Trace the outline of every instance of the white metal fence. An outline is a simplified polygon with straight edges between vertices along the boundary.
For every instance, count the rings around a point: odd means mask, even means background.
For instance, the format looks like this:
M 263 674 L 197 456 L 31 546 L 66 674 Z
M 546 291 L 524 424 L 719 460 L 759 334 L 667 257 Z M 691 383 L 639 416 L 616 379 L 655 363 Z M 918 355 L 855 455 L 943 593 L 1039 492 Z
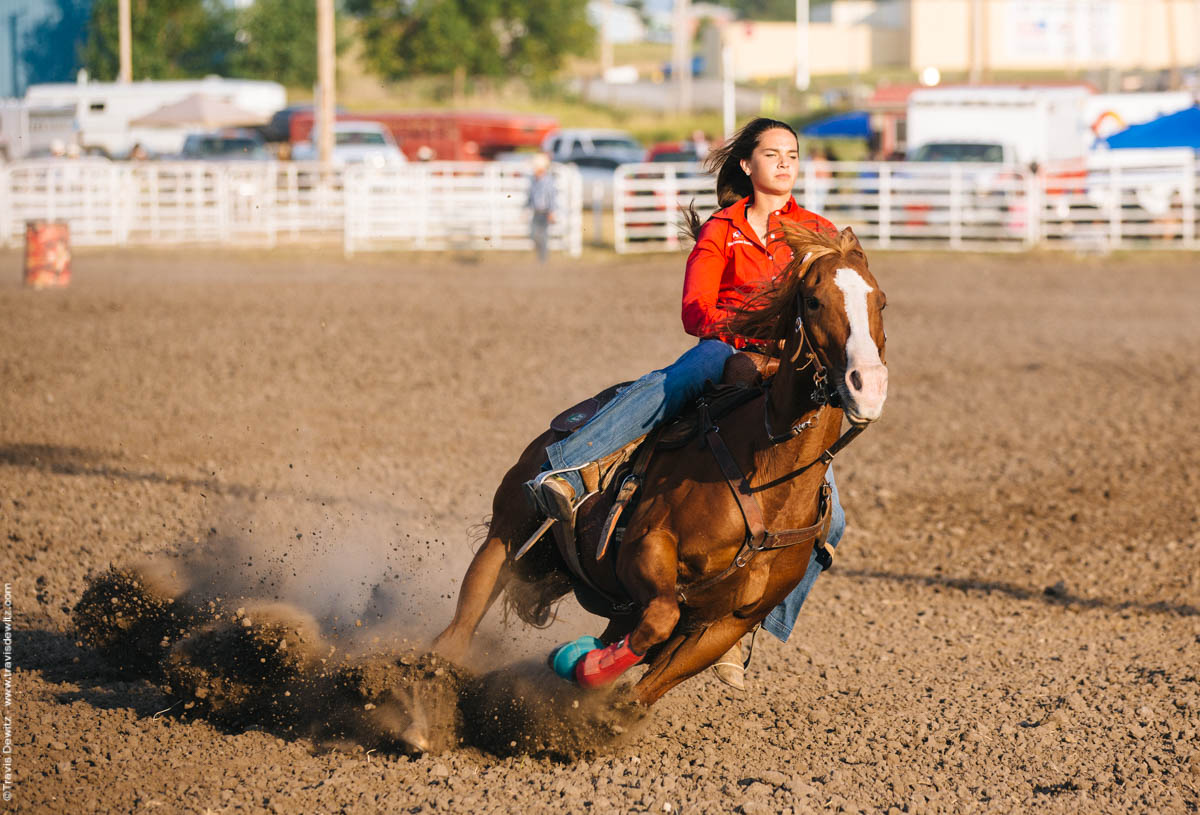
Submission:
M 348 254 L 365 249 L 404 245 L 419 249 L 468 247 L 506 250 L 530 248 L 530 212 L 525 208 L 530 181 L 528 166 L 506 162 L 431 162 L 384 169 L 354 167 L 346 171 L 344 247 Z M 550 229 L 550 248 L 563 249 L 576 256 L 582 251 L 582 181 L 578 169 L 568 164 L 552 167 L 560 210 Z
M 0 243 L 11 246 L 22 240 L 26 221 L 43 219 L 68 221 L 73 245 L 211 244 L 273 246 L 280 242 L 341 242 L 347 252 L 389 248 L 454 248 L 531 249 L 527 201 L 530 167 L 523 163 L 435 162 L 380 169 L 359 167 L 323 172 L 314 164 L 279 162 L 155 162 L 124 164 L 86 160 L 17 163 L 0 168 Z M 555 165 L 552 170 L 556 177 L 560 215 L 550 229 L 550 248 L 580 254 L 582 247 L 582 184 L 576 167 Z
M 357 167 L 323 173 L 315 164 L 282 162 L 154 162 L 123 164 L 86 160 L 18 163 L 0 167 L 0 244 L 19 244 L 26 220 L 66 220 L 75 245 L 211 244 L 272 246 L 282 242 L 336 242 L 348 253 L 393 248 L 425 249 L 464 248 L 519 250 L 531 248 L 526 200 L 530 166 L 506 162 L 431 162 L 384 169 Z M 1146 248 L 1200 248 L 1199 184 L 1196 157 L 1192 153 L 1115 151 L 1090 157 L 1086 169 L 1037 173 L 994 165 L 840 162 L 823 169 L 807 163 L 795 190 L 798 202 L 841 226 L 852 226 L 866 245 L 883 248 L 1018 249 L 1041 245 L 1083 249 Z M 716 208 L 712 179 L 693 164 L 622 165 L 615 173 L 613 189 L 615 247 L 620 253 L 679 249 L 683 211 L 692 203 L 703 218 Z M 582 250 L 583 183 L 576 167 L 555 164 L 560 216 L 551 227 L 551 248 L 578 255 Z
M 807 163 L 794 191 L 797 201 L 805 208 L 823 214 L 840 227 L 851 226 L 865 245 L 883 248 L 1020 249 L 1041 245 L 1083 249 L 1148 248 L 1199 248 L 1197 200 L 1200 185 L 1195 157 L 1189 153 L 1111 153 L 1092 157 L 1085 168 L 1038 173 L 995 165 L 852 162 L 830 163 L 826 169 Z M 716 209 L 712 177 L 701 173 L 696 165 L 638 164 L 619 167 L 614 184 L 614 230 L 618 252 L 661 251 L 679 248 L 683 210 L 693 201 L 702 218 Z

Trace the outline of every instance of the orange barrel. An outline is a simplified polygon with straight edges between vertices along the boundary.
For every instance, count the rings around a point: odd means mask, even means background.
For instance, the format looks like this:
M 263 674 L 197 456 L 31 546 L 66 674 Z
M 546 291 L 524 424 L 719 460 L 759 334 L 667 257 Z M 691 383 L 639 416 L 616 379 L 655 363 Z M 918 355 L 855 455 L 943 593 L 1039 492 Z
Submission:
M 37 221 L 26 222 L 24 283 L 35 288 L 64 287 L 69 284 L 71 272 L 70 268 L 69 225 L 64 222 Z

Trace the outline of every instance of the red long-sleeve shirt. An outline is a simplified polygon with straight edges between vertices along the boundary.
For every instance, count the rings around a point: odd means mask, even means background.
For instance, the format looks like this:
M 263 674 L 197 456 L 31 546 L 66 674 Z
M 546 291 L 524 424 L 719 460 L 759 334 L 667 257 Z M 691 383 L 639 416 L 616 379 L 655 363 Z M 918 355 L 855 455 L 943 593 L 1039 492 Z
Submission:
M 715 213 L 702 227 L 695 247 L 687 259 L 682 302 L 682 318 L 685 332 L 703 338 L 717 338 L 743 348 L 750 342 L 727 333 L 724 325 L 735 309 L 743 305 L 751 293 L 781 272 L 792 259 L 792 252 L 782 238 L 780 223 L 785 219 L 811 230 L 836 234 L 836 228 L 828 219 L 799 207 L 792 197 L 782 209 L 770 213 L 765 244 L 747 223 L 745 212 L 750 199 L 746 197 Z

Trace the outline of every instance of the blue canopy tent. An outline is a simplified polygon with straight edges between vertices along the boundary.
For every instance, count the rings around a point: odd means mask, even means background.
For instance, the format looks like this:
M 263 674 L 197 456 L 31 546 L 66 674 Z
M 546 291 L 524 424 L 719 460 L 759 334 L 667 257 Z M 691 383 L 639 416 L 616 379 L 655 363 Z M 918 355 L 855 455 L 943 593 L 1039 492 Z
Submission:
M 870 122 L 870 115 L 865 111 L 850 111 L 829 116 L 805 126 L 801 131 L 802 136 L 812 138 L 846 138 L 869 139 L 871 135 Z
M 1200 151 L 1200 105 L 1189 108 L 1142 124 L 1134 125 L 1105 139 L 1108 146 L 1113 149 L 1134 148 L 1156 148 L 1185 147 Z

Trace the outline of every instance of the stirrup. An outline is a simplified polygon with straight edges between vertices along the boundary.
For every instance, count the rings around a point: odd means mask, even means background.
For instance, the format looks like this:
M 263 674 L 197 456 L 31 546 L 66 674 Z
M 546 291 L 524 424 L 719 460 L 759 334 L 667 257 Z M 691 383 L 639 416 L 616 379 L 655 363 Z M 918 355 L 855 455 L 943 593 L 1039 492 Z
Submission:
M 570 472 L 577 472 L 583 468 L 583 466 L 546 470 L 542 471 L 528 483 L 527 489 L 536 509 L 544 515 L 550 516 L 549 508 L 542 502 L 541 493 L 546 479 L 563 475 Z M 577 509 L 587 495 L 576 494 L 572 500 L 572 510 Z

